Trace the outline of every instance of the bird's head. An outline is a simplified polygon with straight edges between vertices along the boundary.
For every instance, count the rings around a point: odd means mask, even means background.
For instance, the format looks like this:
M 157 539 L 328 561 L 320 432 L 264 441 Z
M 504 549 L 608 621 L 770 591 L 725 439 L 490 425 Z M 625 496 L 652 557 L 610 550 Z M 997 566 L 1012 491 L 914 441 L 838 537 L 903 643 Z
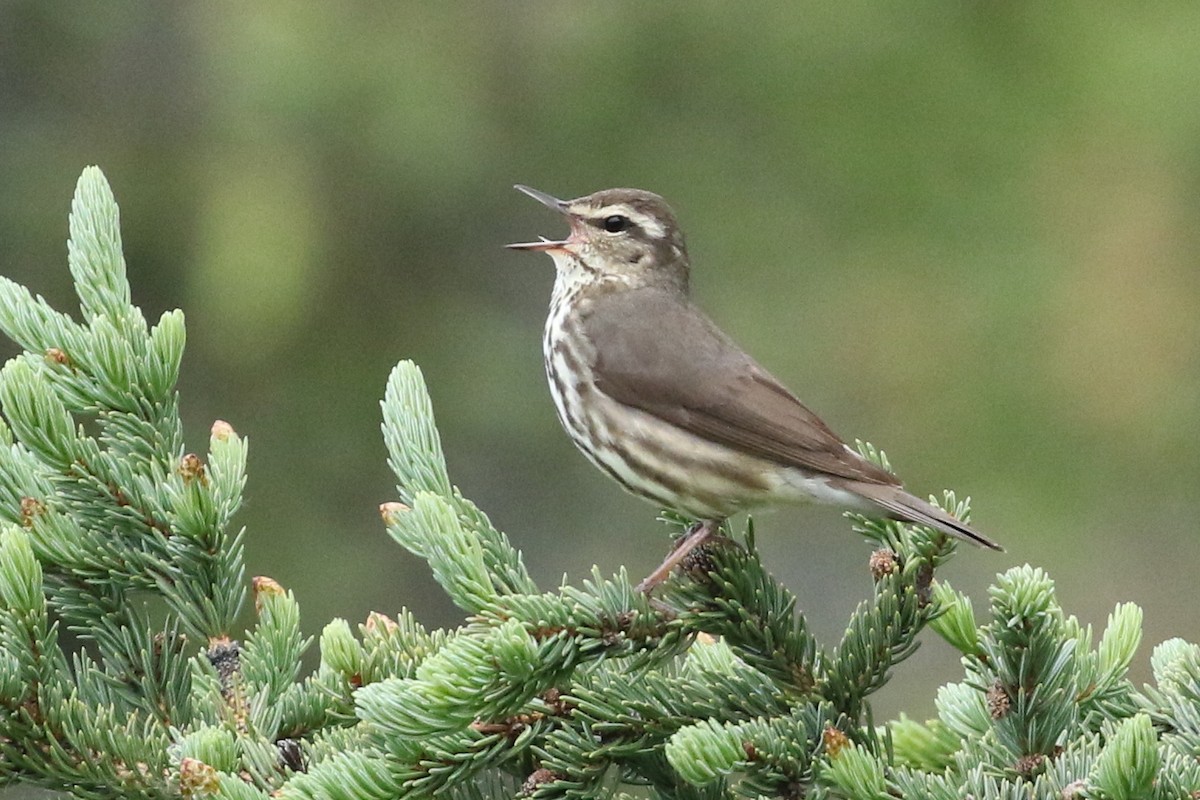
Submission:
M 572 200 L 562 200 L 524 185 L 516 185 L 517 189 L 563 215 L 570 224 L 570 235 L 564 240 L 543 239 L 537 242 L 510 244 L 509 248 L 545 252 L 553 257 L 560 277 L 587 281 L 615 279 L 633 286 L 665 283 L 674 285 L 686 291 L 688 283 L 688 268 L 686 247 L 674 213 L 660 196 L 646 191 L 625 188 L 607 189 Z

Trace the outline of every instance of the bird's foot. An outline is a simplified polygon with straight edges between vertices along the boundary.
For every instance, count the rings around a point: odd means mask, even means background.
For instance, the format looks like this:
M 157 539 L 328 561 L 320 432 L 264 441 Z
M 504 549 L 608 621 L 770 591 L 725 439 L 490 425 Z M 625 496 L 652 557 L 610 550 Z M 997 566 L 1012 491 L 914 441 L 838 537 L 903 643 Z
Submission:
M 692 525 L 677 541 L 671 552 L 655 570 L 635 587 L 639 593 L 647 595 L 668 579 L 672 571 L 678 566 L 698 547 L 704 544 L 719 533 L 721 520 L 703 520 Z

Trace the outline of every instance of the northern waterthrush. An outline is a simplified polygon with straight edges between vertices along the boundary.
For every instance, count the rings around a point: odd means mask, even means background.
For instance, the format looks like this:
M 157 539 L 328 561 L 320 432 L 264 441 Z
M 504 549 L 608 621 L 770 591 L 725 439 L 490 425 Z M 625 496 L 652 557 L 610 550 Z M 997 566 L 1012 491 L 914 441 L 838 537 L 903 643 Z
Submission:
M 662 580 L 687 551 L 713 533 L 723 519 L 746 508 L 788 502 L 817 502 L 923 525 L 985 547 L 1000 549 L 999 545 L 942 510 L 904 490 L 899 480 L 849 448 L 827 425 L 723 332 L 689 298 L 689 262 L 684 240 L 672 210 L 659 195 L 635 189 L 611 189 L 565 201 L 519 184 L 516 188 L 563 215 L 571 226 L 565 240 L 512 244 L 510 248 L 549 253 L 557 270 L 543 341 L 546 372 L 560 422 L 587 459 L 632 493 L 701 521 L 668 560 L 640 587 L 646 590 Z

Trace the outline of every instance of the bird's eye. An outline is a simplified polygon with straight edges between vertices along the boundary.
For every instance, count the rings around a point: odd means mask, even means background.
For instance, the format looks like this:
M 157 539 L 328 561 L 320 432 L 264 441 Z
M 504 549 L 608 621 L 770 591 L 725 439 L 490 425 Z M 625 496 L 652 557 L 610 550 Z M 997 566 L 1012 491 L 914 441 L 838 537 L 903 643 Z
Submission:
M 612 215 L 605 218 L 602 223 L 604 228 L 607 232 L 614 233 L 620 232 L 629 228 L 630 224 L 630 219 L 622 215 Z

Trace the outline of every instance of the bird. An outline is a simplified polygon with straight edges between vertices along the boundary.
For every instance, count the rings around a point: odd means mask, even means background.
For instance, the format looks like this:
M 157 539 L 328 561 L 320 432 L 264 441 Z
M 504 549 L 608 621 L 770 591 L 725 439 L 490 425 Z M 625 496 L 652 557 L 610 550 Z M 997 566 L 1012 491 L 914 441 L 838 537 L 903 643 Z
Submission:
M 592 464 L 633 494 L 696 521 L 662 565 L 637 587 L 649 594 L 689 552 L 719 531 L 724 520 L 741 511 L 782 504 L 815 502 L 928 527 L 983 547 L 1001 551 L 1000 545 L 943 510 L 908 492 L 893 474 L 861 456 L 705 314 L 690 298 L 690 261 L 681 228 L 671 207 L 656 193 L 630 188 L 607 189 L 566 201 L 519 183 L 515 188 L 563 216 L 571 227 L 567 238 L 510 244 L 511 249 L 546 253 L 553 259 L 556 274 L 543 334 L 544 366 L 558 419 L 574 443 Z

